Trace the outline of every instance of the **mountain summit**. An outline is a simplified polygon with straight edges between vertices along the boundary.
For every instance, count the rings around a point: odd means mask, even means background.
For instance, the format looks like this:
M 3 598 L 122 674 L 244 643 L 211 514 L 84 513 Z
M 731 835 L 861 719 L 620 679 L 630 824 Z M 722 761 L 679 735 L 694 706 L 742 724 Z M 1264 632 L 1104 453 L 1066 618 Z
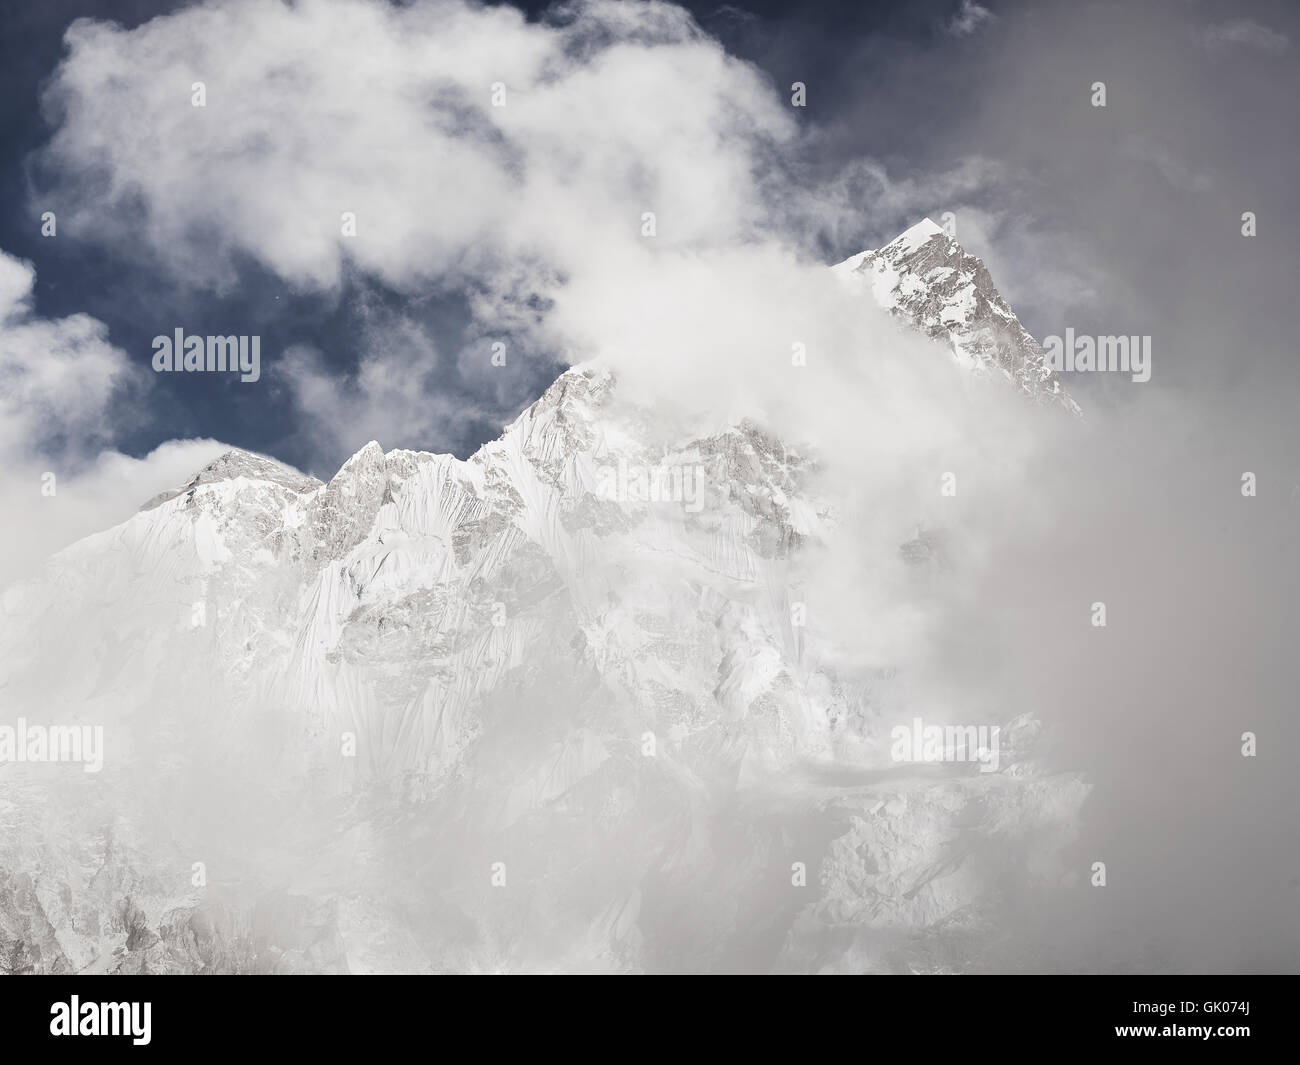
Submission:
M 181 488 L 161 493 L 144 504 L 142 510 L 151 509 L 185 492 L 194 490 L 200 485 L 242 478 L 267 481 L 298 491 L 309 491 L 319 486 L 320 482 L 272 458 L 234 447 L 203 468 Z
M 1082 411 L 1063 389 L 1059 376 L 1049 367 L 1043 349 L 1026 330 L 996 288 L 982 260 L 967 253 L 953 237 L 927 217 L 880 249 L 861 252 L 831 268 L 848 284 L 864 286 L 879 305 L 924 334 L 947 344 L 960 365 L 977 374 L 1002 378 L 1036 402 L 1058 405 L 1077 416 Z

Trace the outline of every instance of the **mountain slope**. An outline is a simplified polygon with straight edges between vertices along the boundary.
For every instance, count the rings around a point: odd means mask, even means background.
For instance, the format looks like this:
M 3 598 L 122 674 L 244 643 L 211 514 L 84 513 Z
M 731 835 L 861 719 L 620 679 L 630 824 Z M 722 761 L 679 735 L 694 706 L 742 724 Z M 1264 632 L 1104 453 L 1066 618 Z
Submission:
M 107 760 L 99 775 L 32 763 L 0 767 L 0 958 L 14 971 L 757 971 L 962 969 L 969 937 L 997 926 L 1008 867 L 1026 881 L 1052 877 L 1086 789 L 1076 778 L 1043 776 L 1032 759 L 1037 726 L 1027 717 L 1005 722 L 1000 772 L 893 762 L 888 732 L 906 704 L 906 679 L 854 662 L 852 635 L 801 617 L 803 585 L 821 550 L 846 534 L 814 479 L 817 466 L 750 421 L 663 447 L 652 411 L 639 408 L 602 368 L 570 369 L 494 441 L 469 459 L 365 446 L 325 485 L 262 457 L 233 451 L 123 524 L 55 555 L 40 579 L 5 591 L 0 626 L 0 718 L 103 725 Z M 948 252 L 932 239 L 877 254 L 907 273 Z M 950 299 L 948 277 L 923 273 L 937 288 L 927 299 L 900 280 L 904 315 Z M 983 295 L 953 342 L 965 345 L 993 296 Z M 909 565 L 904 551 L 880 565 Z
M 847 283 L 865 286 L 878 304 L 924 334 L 947 343 L 959 363 L 974 373 L 1002 377 L 1035 402 L 1059 405 L 1077 416 L 1080 407 L 1064 392 L 1059 376 L 1047 364 L 1044 352 L 998 292 L 983 262 L 967 252 L 941 228 L 927 217 L 881 249 L 861 252 L 831 268 Z

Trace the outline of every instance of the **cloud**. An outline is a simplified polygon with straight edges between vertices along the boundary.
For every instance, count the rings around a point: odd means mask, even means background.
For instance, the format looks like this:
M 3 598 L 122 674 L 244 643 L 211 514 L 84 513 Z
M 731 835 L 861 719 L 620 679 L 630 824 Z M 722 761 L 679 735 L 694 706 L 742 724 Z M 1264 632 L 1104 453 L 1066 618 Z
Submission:
M 947 31 L 955 36 L 968 36 L 974 33 L 983 25 L 995 19 L 993 13 L 987 8 L 971 0 L 962 0 L 960 8 L 947 25 Z
M 1289 48 L 1289 39 L 1286 35 L 1252 19 L 1238 19 L 1205 27 L 1200 33 L 1200 40 L 1207 49 L 1216 50 L 1234 46 L 1247 47 L 1273 54 L 1281 54 Z
M 1180 160 L 1168 149 L 1144 136 L 1130 134 L 1121 142 L 1120 153 L 1128 158 L 1142 162 L 1150 163 L 1168 184 L 1181 191 L 1196 192 L 1206 192 L 1214 187 L 1214 181 L 1207 175 L 1193 170 Z
M 386 449 L 397 447 L 419 448 L 420 442 L 443 437 L 446 424 L 481 411 L 466 409 L 472 401 L 448 396 L 438 390 L 439 360 L 432 340 L 418 323 L 402 318 L 367 329 L 361 342 L 364 352 L 354 373 L 342 375 L 326 367 L 319 352 L 307 346 L 295 346 L 286 351 L 277 368 L 277 375 L 287 388 L 314 453 L 327 456 L 350 455 L 371 439 L 382 440 Z M 326 479 L 333 471 L 323 466 L 320 471 Z
M 1023 320 L 1027 309 L 1050 313 L 1054 320 L 1068 320 L 1071 312 L 1080 308 L 1094 306 L 1099 298 L 1095 278 L 1080 252 L 1072 248 L 1070 236 L 1050 221 L 1010 209 L 990 209 L 958 198 L 951 202 L 956 237 L 965 248 L 983 259 L 1000 292 Z M 1059 249 L 1071 246 L 1070 256 L 1062 256 Z
M 238 255 L 249 255 L 294 284 L 317 289 L 335 289 L 349 266 L 403 289 L 484 280 L 504 288 L 527 268 L 536 282 L 582 264 L 593 247 L 637 232 L 643 210 L 661 215 L 661 241 L 683 245 L 737 237 L 751 228 L 755 157 L 764 140 L 790 139 L 795 123 L 753 69 L 729 59 L 679 8 L 661 4 L 582 4 L 570 9 L 568 22 L 528 23 L 510 7 L 476 8 L 457 3 L 384 4 L 313 0 L 291 6 L 241 1 L 194 8 L 128 31 L 107 23 L 77 21 L 66 34 L 69 53 L 45 99 L 60 128 L 42 160 L 78 192 L 75 222 L 103 238 L 138 243 L 194 283 L 233 283 Z M 206 107 L 191 107 L 189 86 L 205 83 Z M 356 237 L 342 235 L 342 213 L 356 214 Z
M 139 459 L 107 448 L 79 466 L 72 467 L 9 451 L 0 481 L 0 506 L 9 517 L 0 544 L 0 588 L 31 575 L 46 557 L 84 537 L 110 528 L 130 518 L 145 502 L 162 491 L 183 485 L 200 469 L 229 449 L 229 445 L 208 439 L 169 440 Z M 54 475 L 53 495 L 47 494 L 50 474 Z
M 34 311 L 33 292 L 36 274 L 31 264 L 0 251 L 0 454 L 0 508 L 6 516 L 0 547 L 0 586 L 25 575 L 45 556 L 77 539 L 123 521 L 149 497 L 184 480 L 226 448 L 211 440 L 170 441 L 139 460 L 105 447 L 114 437 L 112 413 L 122 404 L 136 402 L 151 383 L 108 338 L 105 324 L 84 314 L 55 319 L 42 318 Z
M 1020 178 L 994 160 L 970 154 L 945 169 L 930 173 L 896 177 L 884 164 L 869 158 L 850 158 L 825 176 L 794 169 L 784 176 L 789 183 L 781 198 L 781 226 L 808 251 L 824 242 L 844 252 L 842 258 L 865 249 L 863 231 L 875 227 L 874 240 L 887 241 L 922 217 L 956 210 L 973 201 L 1005 196 Z
M 109 434 L 108 414 L 114 393 L 140 382 L 124 353 L 109 343 L 104 323 L 80 314 L 50 321 L 34 314 L 33 295 L 36 273 L 31 264 L 0 251 L 0 447 L 7 451 L 45 447 L 76 457 Z

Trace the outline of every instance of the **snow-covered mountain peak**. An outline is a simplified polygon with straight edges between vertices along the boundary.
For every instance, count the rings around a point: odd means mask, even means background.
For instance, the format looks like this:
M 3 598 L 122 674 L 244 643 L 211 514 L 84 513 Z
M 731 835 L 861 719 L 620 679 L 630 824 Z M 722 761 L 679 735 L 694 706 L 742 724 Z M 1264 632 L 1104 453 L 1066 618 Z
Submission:
M 310 492 L 319 487 L 321 482 L 273 458 L 239 448 L 232 448 L 201 469 L 183 487 L 162 492 L 145 503 L 140 509 L 144 511 L 153 509 L 165 502 L 204 485 L 230 481 L 240 478 L 273 483 L 299 493 Z
M 1078 415 L 1080 408 L 1064 391 L 1056 374 L 1047 366 L 1043 352 L 998 291 L 983 261 L 969 253 L 939 225 L 926 216 L 881 248 L 859 253 L 830 268 L 846 284 L 865 287 L 878 304 L 908 325 L 946 343 L 959 363 L 977 374 L 1002 377 L 1036 401 L 1057 404 Z M 198 472 L 183 488 L 162 493 L 144 505 L 145 511 L 200 485 L 240 478 L 269 481 L 302 494 L 324 488 L 323 498 L 370 499 L 376 506 L 388 490 L 388 469 L 399 453 L 405 462 L 433 460 L 470 477 L 513 439 L 524 453 L 544 466 L 592 446 L 595 432 L 604 432 L 598 412 L 616 389 L 615 375 L 596 362 L 565 369 L 537 400 L 464 464 L 452 456 L 419 451 L 385 452 L 380 443 L 372 439 L 348 459 L 326 485 L 272 458 L 234 448 Z
M 379 442 L 375 440 L 370 440 L 347 460 L 340 469 L 339 474 L 352 473 L 372 467 L 378 462 L 382 462 L 384 451 Z
M 108 752 L 102 774 L 57 774 L 58 766 L 8 766 L 0 776 L 0 959 L 40 972 L 418 971 L 732 969 L 744 943 L 746 966 L 770 969 L 963 967 L 965 929 L 985 921 L 999 903 L 979 856 L 994 851 L 1034 857 L 1017 877 L 1044 876 L 1086 791 L 1075 777 L 1043 776 L 1033 762 L 1031 724 L 1008 719 L 998 767 L 896 765 L 890 726 L 913 721 L 909 679 L 862 660 L 859 635 L 804 602 L 819 559 L 860 532 L 837 520 L 813 456 L 798 455 L 757 418 L 686 430 L 620 390 L 608 368 L 574 366 L 470 459 L 365 444 L 324 484 L 264 456 L 233 449 L 123 523 L 60 552 L 40 577 L 6 594 L 0 614 L 0 716 L 102 725 Z M 998 367 L 999 349 L 977 347 L 969 331 L 988 319 L 1014 339 L 1017 323 L 978 263 L 929 220 L 837 269 L 907 320 Z M 884 581 L 907 581 L 944 546 L 926 532 L 870 561 Z M 808 863 L 807 891 L 788 891 L 793 863 Z M 509 892 L 490 886 L 493 863 L 509 865 Z M 210 869 L 209 887 L 193 887 L 195 861 Z M 53 802 L 39 770 L 62 789 Z
M 944 230 L 927 216 L 901 234 L 888 244 L 886 248 L 904 252 L 914 250 L 922 246 L 935 236 L 944 234 Z
M 861 252 L 831 268 L 847 284 L 863 287 L 882 308 L 929 336 L 945 343 L 962 366 L 981 376 L 1003 378 L 1035 402 L 1057 405 L 1078 416 L 1082 411 L 1064 390 L 1058 375 L 1048 366 L 1043 349 L 1024 327 L 999 292 L 982 260 L 972 255 L 942 228 L 927 217 L 880 249 Z

